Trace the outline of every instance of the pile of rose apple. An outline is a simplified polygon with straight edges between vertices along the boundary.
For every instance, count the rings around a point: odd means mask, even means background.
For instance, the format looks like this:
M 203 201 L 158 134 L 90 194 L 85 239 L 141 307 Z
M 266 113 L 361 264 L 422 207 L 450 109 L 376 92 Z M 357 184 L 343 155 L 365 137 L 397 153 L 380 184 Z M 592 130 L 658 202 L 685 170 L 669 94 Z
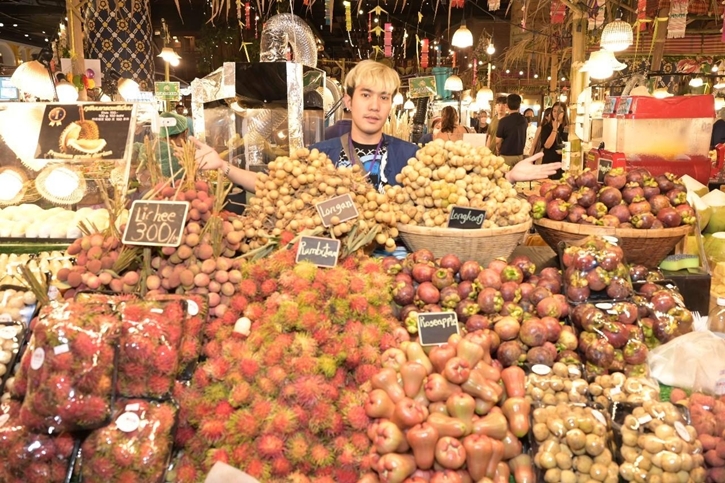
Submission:
M 451 253 L 436 260 L 430 251 L 423 249 L 410 254 L 405 260 L 399 261 L 391 257 L 383 261 L 388 273 L 394 273 L 393 299 L 398 307 L 398 317 L 412 335 L 418 332 L 417 319 L 419 313 L 455 311 L 459 321 L 469 331 L 482 330 L 491 336 L 491 352 L 504 367 L 527 361 L 551 366 L 557 360 L 578 361 L 576 334 L 559 320 L 568 315 L 569 305 L 561 293 L 562 283 L 561 275 L 556 268 L 545 268 L 536 276 L 536 266 L 525 256 L 516 257 L 509 263 L 502 259 L 494 259 L 485 268 L 475 260 L 463 261 Z
M 529 416 L 530 404 L 525 398 L 525 373 L 519 366 L 513 366 L 500 370 L 490 356 L 491 335 L 479 329 L 464 336 L 452 335 L 446 343 L 432 348 L 428 355 L 417 342 L 403 342 L 399 348 L 388 349 L 382 356 L 382 370 L 371 378 L 372 390 L 365 405 L 367 416 L 375 418 L 368 430 L 375 455 L 374 473 L 366 474 L 361 481 L 371 482 L 400 483 L 406 481 L 457 482 L 490 480 L 497 483 L 508 482 L 511 472 L 519 483 L 534 482 L 530 457 L 522 453 L 522 444 L 519 439 L 527 435 L 530 428 Z

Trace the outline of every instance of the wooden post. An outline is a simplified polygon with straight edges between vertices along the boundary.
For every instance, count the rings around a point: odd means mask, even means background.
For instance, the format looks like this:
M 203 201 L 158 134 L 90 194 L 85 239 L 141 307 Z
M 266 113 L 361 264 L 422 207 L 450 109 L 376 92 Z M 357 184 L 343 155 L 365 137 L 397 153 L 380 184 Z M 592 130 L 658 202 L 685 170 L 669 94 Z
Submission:
M 74 77 L 82 75 L 85 73 L 83 34 L 82 25 L 83 21 L 80 10 L 80 5 L 83 0 L 66 0 L 66 8 L 69 26 L 68 27 L 68 34 L 71 41 L 71 51 L 72 73 Z M 85 88 L 79 90 L 79 101 L 87 101 L 87 94 Z
M 670 7 L 669 6 L 659 9 L 657 16 L 659 18 L 665 18 L 668 19 L 660 22 L 656 19 L 655 20 L 657 27 L 657 33 L 656 37 L 653 41 L 654 43 L 651 66 L 650 69 L 653 71 L 659 71 L 661 67 L 666 39 L 669 20 Z
M 557 91 L 558 78 L 559 64 L 558 54 L 555 52 L 551 54 L 550 76 L 549 85 L 549 96 L 554 96 Z
M 562 0 L 571 8 L 573 17 L 572 28 L 572 52 L 570 78 L 569 107 L 569 130 L 568 137 L 570 145 L 570 170 L 575 173 L 581 169 L 582 153 L 581 141 L 576 135 L 577 102 L 579 94 L 584 90 L 587 79 L 586 73 L 579 72 L 586 59 L 588 25 L 587 10 L 586 4 L 580 3 L 573 3 L 568 0 Z

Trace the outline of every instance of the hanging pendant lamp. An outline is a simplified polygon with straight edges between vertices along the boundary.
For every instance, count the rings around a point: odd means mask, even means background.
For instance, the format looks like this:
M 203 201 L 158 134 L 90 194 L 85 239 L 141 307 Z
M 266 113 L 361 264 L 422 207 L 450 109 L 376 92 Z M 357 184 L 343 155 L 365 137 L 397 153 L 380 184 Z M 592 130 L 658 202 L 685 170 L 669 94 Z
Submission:
M 633 34 L 632 27 L 626 22 L 621 19 L 622 15 L 620 10 L 615 21 L 611 22 L 605 26 L 600 39 L 600 47 L 613 52 L 620 52 L 626 50 L 633 42 Z

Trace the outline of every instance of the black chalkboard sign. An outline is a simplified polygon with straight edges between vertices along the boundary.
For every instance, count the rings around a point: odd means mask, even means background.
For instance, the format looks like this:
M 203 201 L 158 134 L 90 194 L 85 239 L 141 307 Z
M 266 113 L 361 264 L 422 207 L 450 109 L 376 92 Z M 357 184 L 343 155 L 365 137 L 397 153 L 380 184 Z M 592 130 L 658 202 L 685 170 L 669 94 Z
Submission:
M 351 195 L 347 192 L 346 194 L 333 198 L 315 205 L 325 227 L 328 227 L 333 224 L 331 221 L 334 217 L 338 217 L 336 224 L 358 217 L 359 213 Z
M 430 313 L 420 313 L 418 316 L 418 328 L 421 345 L 437 345 L 446 343 L 451 335 L 459 333 L 459 328 L 456 312 L 432 312 Z
M 304 261 L 308 261 L 319 267 L 324 267 L 331 268 L 336 266 L 341 245 L 340 241 L 327 238 L 307 236 L 303 236 L 300 240 L 298 247 L 296 258 L 296 262 Z
M 599 161 L 598 172 L 598 181 L 603 184 L 605 176 L 612 168 L 612 160 L 600 159 Z
M 447 227 L 449 228 L 466 229 L 480 229 L 482 228 L 486 218 L 486 210 L 460 206 L 454 206 L 450 212 Z
M 190 203 L 182 201 L 136 200 L 132 204 L 127 224 L 123 235 L 122 242 L 129 245 L 154 246 L 168 246 L 175 247 L 181 244 L 182 236 Z

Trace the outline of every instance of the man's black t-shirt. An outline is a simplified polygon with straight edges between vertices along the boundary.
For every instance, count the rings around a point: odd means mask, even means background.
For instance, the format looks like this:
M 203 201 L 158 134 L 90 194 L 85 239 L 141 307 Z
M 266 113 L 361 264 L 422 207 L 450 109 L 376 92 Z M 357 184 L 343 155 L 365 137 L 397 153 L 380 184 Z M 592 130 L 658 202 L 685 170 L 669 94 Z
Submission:
M 518 112 L 514 112 L 499 120 L 496 136 L 502 139 L 499 155 L 506 156 L 514 156 L 523 154 L 526 141 L 526 132 L 528 124 L 526 118 Z

